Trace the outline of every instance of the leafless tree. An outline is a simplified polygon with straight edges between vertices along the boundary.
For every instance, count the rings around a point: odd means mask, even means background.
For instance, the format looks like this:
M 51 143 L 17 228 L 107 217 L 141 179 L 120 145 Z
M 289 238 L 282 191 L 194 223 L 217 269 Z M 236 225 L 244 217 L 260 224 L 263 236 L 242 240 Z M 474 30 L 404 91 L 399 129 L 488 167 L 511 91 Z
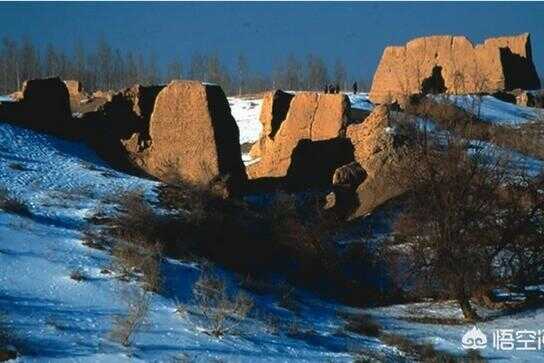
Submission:
M 542 277 L 541 265 L 544 254 L 540 252 L 542 237 L 542 196 L 536 193 L 538 182 L 519 170 L 508 153 L 486 143 L 468 139 L 470 120 L 444 119 L 439 124 L 460 123 L 454 131 L 435 131 L 430 135 L 423 131 L 427 127 L 413 126 L 417 142 L 412 155 L 399 170 L 399 181 L 406 184 L 411 190 L 404 209 L 395 225 L 395 239 L 407 253 L 409 266 L 407 275 L 420 282 L 419 287 L 427 294 L 431 292 L 457 300 L 466 319 L 476 321 L 479 317 L 470 302 L 472 297 L 490 289 L 515 280 L 528 280 L 528 276 L 522 276 L 524 271 L 530 271 L 530 278 Z M 434 118 L 462 117 L 463 113 L 453 113 L 447 108 L 441 108 L 442 112 L 433 112 Z M 524 196 L 525 203 L 521 203 L 520 196 Z

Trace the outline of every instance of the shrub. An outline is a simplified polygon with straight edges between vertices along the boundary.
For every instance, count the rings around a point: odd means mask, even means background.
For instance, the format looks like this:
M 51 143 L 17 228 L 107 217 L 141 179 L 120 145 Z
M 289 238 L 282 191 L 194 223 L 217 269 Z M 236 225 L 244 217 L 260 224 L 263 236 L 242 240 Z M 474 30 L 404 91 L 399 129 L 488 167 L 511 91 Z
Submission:
M 9 166 L 11 169 L 19 171 L 26 171 L 27 169 L 25 165 L 21 163 L 15 162 L 11 163 L 10 162 Z
M 84 246 L 95 249 L 100 250 L 106 250 L 105 242 L 103 241 L 103 237 L 98 233 L 94 232 L 87 228 L 82 232 L 82 236 L 81 241 Z
M 295 288 L 286 284 L 281 286 L 279 293 L 279 300 L 278 305 L 283 308 L 291 311 L 295 313 L 299 312 L 299 305 L 295 297 Z
M 30 216 L 31 213 L 27 205 L 22 200 L 12 196 L 10 196 L 9 192 L 4 188 L 0 188 L 0 209 L 1 209 L 9 213 L 17 214 L 23 216 Z
M 116 259 L 115 269 L 120 273 L 122 278 L 126 279 L 134 273 L 141 273 L 144 286 L 148 291 L 159 292 L 162 282 L 161 272 L 162 248 L 160 235 L 164 234 L 164 219 L 154 211 L 152 207 L 146 202 L 141 193 L 124 194 L 118 201 L 119 211 L 111 220 L 107 221 L 105 232 L 107 236 L 113 239 L 114 246 L 111 253 Z
M 262 295 L 272 292 L 274 290 L 274 286 L 261 279 L 253 277 L 253 276 L 248 274 L 240 280 L 239 287 L 249 290 L 254 293 Z
M 122 278 L 126 279 L 131 276 L 134 272 L 141 273 L 145 289 L 155 292 L 159 292 L 161 288 L 162 280 L 160 265 L 162 257 L 161 252 L 161 246 L 157 244 L 149 246 L 147 245 L 138 245 L 132 242 L 120 241 L 114 246 L 112 253 L 116 260 L 115 269 L 120 273 Z
M 277 335 L 279 333 L 281 321 L 278 317 L 272 314 L 264 314 L 261 318 L 261 319 L 265 325 L 265 328 L 267 332 L 273 335 Z
M 382 331 L 380 325 L 376 322 L 373 319 L 369 314 L 365 314 L 357 315 L 351 314 L 349 315 L 345 315 L 344 318 L 346 322 L 344 328 L 349 331 L 358 334 L 373 337 L 379 337 Z
M 536 197 L 534 185 L 543 186 L 543 180 L 531 180 L 511 159 L 507 153 L 502 153 L 482 142 L 469 139 L 474 136 L 475 122 L 472 117 L 463 112 L 451 112 L 451 105 L 436 105 L 432 103 L 432 119 L 450 131 L 436 134 L 431 131 L 423 130 L 418 132 L 411 157 L 407 157 L 397 170 L 397 180 L 409 190 L 404 200 L 403 208 L 394 225 L 395 242 L 403 246 L 402 257 L 407 281 L 420 296 L 436 296 L 456 299 L 467 321 L 480 319 L 470 300 L 484 288 L 489 289 L 509 283 L 509 277 L 515 278 L 517 265 L 543 280 L 542 253 L 534 253 L 537 242 L 542 239 L 540 226 L 544 209 L 540 197 Z M 528 201 L 529 206 L 522 205 L 524 200 Z M 521 259 L 511 258 L 512 254 Z
M 208 271 L 204 271 L 195 283 L 193 287 L 193 297 L 197 311 L 204 319 L 206 326 L 206 332 L 212 336 L 219 337 L 232 332 L 245 318 L 249 314 L 253 307 L 253 300 L 246 294 L 240 291 L 233 295 L 228 293 L 225 281 Z
M 125 314 L 115 316 L 113 322 L 110 334 L 110 338 L 114 341 L 126 347 L 131 345 L 135 335 L 141 328 L 144 323 L 149 311 L 150 298 L 145 290 L 134 289 L 125 291 L 123 292 L 123 300 L 127 306 L 127 310 Z

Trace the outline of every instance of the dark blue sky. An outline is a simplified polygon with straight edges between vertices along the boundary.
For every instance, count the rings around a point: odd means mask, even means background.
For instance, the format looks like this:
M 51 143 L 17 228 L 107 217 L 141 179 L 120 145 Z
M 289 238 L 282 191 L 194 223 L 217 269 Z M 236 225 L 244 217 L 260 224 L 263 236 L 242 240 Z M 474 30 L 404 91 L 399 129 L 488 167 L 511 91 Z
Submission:
M 372 75 L 385 45 L 402 44 L 414 37 L 435 34 L 447 34 L 466 35 L 477 43 L 488 37 L 528 32 L 532 34 L 533 54 L 539 75 L 544 76 L 544 3 L 354 3 L 281 3 L 0 3 L 1 35 L 16 37 L 28 36 L 41 44 L 50 43 L 71 50 L 77 38 L 93 46 L 99 36 L 104 36 L 112 46 L 127 50 L 155 52 L 160 61 L 166 61 L 178 54 L 186 65 L 191 54 L 196 51 L 207 52 L 217 51 L 229 66 L 233 66 L 237 55 L 241 51 L 245 53 L 253 69 L 268 71 L 278 58 L 292 52 L 301 57 L 310 52 L 322 55 L 331 66 L 337 56 L 343 57 L 351 77 Z

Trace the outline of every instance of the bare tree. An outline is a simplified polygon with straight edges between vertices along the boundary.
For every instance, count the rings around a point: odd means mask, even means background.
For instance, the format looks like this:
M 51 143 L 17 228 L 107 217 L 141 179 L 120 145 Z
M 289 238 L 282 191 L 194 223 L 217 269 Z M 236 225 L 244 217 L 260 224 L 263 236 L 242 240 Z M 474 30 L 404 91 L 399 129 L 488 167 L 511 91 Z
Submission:
M 238 81 L 238 95 L 241 96 L 243 92 L 243 91 L 247 84 L 247 80 L 249 69 L 248 63 L 247 59 L 243 53 L 239 53 L 237 61 Z
M 232 295 L 228 293 L 226 284 L 224 280 L 216 276 L 209 271 L 205 270 L 193 286 L 193 295 L 196 309 L 204 318 L 207 325 L 207 332 L 211 335 L 219 337 L 232 332 L 244 319 L 253 307 L 253 302 L 249 296 L 242 292 Z
M 335 84 L 339 85 L 342 89 L 346 89 L 347 87 L 347 72 L 345 67 L 344 64 L 340 58 L 337 58 L 335 63 L 334 74 Z
M 297 58 L 292 54 L 290 54 L 287 59 L 286 64 L 286 85 L 289 90 L 296 90 L 300 89 L 303 76 L 302 75 L 301 65 Z
M 318 90 L 322 89 L 324 85 L 328 83 L 328 75 L 327 68 L 324 62 L 320 57 L 310 54 L 307 61 L 307 72 L 306 81 L 308 89 Z
M 182 62 L 179 60 L 173 60 L 172 62 L 168 64 L 167 68 L 166 77 L 167 81 L 173 80 L 176 79 L 182 79 L 183 77 L 183 69 Z
M 519 273 L 524 269 L 530 269 L 532 277 L 542 276 L 541 262 L 543 257 L 536 246 L 541 246 L 542 231 L 540 227 L 543 200 L 534 193 L 536 187 L 526 190 L 527 186 L 534 183 L 534 179 L 522 179 L 527 182 L 519 184 L 520 178 L 526 177 L 511 161 L 509 155 L 488 144 L 468 139 L 471 119 L 465 121 L 454 131 L 436 131 L 431 135 L 425 134 L 420 126 L 413 128 L 417 142 L 411 158 L 406 160 L 399 173 L 399 180 L 411 189 L 404 209 L 395 225 L 395 240 L 405 248 L 410 267 L 408 275 L 418 281 L 425 294 L 432 293 L 457 300 L 467 320 L 476 320 L 480 318 L 471 304 L 470 299 L 493 287 L 501 286 L 516 279 L 524 280 Z M 434 112 L 434 118 L 443 118 L 439 124 L 447 124 L 452 122 L 448 117 L 459 117 L 462 113 L 452 114 L 447 107 Z M 528 205 L 519 204 L 522 195 L 532 195 L 532 199 L 524 198 Z M 511 265 L 505 261 L 514 261 Z

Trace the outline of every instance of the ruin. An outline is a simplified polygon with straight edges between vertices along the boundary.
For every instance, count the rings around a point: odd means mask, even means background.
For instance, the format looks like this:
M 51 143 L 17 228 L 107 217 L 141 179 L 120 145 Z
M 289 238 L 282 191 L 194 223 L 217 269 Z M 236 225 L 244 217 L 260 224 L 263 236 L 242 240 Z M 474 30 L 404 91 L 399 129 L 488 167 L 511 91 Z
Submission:
M 474 45 L 469 39 L 463 36 L 430 36 L 413 39 L 404 46 L 390 46 L 385 49 L 375 74 L 370 93 L 370 99 L 375 103 L 403 102 L 406 97 L 415 94 L 440 93 L 460 94 L 481 93 L 491 93 L 512 90 L 518 88 L 528 90 L 540 88 L 540 81 L 533 62 L 530 35 L 525 33 L 516 36 L 492 38 L 481 44 Z

